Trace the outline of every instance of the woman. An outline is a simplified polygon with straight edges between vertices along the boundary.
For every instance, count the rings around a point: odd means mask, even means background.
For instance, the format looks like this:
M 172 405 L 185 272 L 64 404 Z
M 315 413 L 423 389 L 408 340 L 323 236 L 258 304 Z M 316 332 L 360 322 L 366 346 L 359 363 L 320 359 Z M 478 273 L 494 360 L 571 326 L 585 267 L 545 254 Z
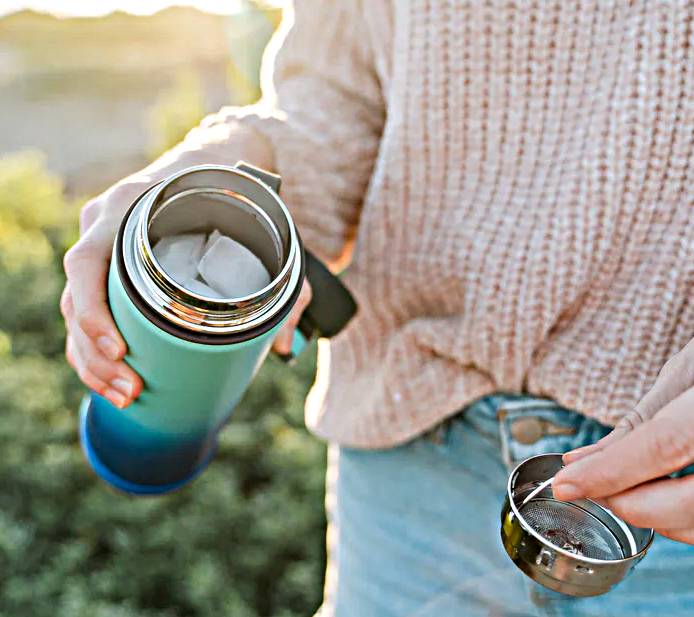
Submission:
M 320 346 L 319 373 L 307 404 L 307 426 L 331 444 L 328 505 L 330 562 L 323 615 L 374 617 L 485 615 L 683 615 L 691 613 L 694 524 L 694 479 L 655 480 L 694 461 L 694 347 L 687 344 L 694 333 L 694 224 L 692 195 L 694 114 L 693 9 L 691 2 L 510 2 L 302 0 L 274 40 L 265 67 L 274 69 L 274 90 L 266 86 L 263 103 L 254 107 L 225 109 L 192 132 L 183 143 L 143 171 L 122 181 L 85 207 L 81 217 L 82 237 L 65 259 L 68 280 L 62 304 L 69 331 L 67 356 L 85 383 L 122 407 L 137 397 L 144 384 L 122 360 L 126 349 L 106 306 L 105 279 L 113 236 L 125 209 L 143 189 L 176 170 L 198 163 L 248 161 L 283 175 L 283 192 L 309 248 L 337 269 L 347 266 L 345 281 L 358 299 L 361 311 L 344 333 Z M 570 453 L 554 487 L 560 498 L 600 497 L 629 522 L 656 528 L 662 536 L 632 577 L 605 597 L 575 601 L 545 592 L 525 580 L 501 551 L 498 540 L 498 511 L 509 465 L 530 455 L 591 445 L 616 425 L 620 428 L 596 446 Z M 307 286 L 296 310 L 274 345 L 281 353 L 289 350 L 293 327 L 311 295 Z

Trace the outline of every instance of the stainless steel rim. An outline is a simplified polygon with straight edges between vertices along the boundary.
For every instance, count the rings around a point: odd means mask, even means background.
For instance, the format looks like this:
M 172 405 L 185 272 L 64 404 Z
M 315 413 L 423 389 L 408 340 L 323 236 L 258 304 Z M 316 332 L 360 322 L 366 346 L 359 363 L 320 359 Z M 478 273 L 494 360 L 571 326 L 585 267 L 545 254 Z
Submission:
M 525 465 L 530 461 L 545 457 L 562 456 L 559 454 L 542 454 L 525 460 L 518 464 L 510 474 L 507 484 L 507 495 L 510 508 L 523 530 L 534 538 L 541 544 L 549 549 L 570 559 L 575 561 L 593 565 L 602 565 L 627 564 L 631 562 L 640 560 L 650 547 L 654 538 L 654 531 L 650 530 L 648 539 L 643 548 L 633 555 L 621 559 L 607 560 L 597 559 L 578 555 L 551 543 L 529 525 L 517 507 L 513 495 L 514 482 L 518 474 L 520 468 Z M 625 524 L 606 508 L 591 500 L 587 500 L 594 504 L 599 508 L 606 512 L 618 522 Z
M 191 331 L 208 334 L 233 334 L 250 330 L 273 318 L 288 302 L 301 279 L 302 255 L 295 226 L 286 206 L 277 195 L 258 178 L 236 168 L 216 165 L 202 165 L 183 170 L 151 189 L 137 203 L 125 224 L 121 249 L 123 253 L 126 272 L 146 304 L 169 322 Z M 184 288 L 164 272 L 153 254 L 149 239 L 149 227 L 153 220 L 152 209 L 156 203 L 161 209 L 173 200 L 195 193 L 215 194 L 231 199 L 250 209 L 279 237 L 276 224 L 261 206 L 237 191 L 207 186 L 182 190 L 159 204 L 158 199 L 165 189 L 181 177 L 203 171 L 221 171 L 239 176 L 263 188 L 263 197 L 271 200 L 281 213 L 289 232 L 288 249 L 278 273 L 266 287 L 253 294 L 237 298 L 212 299 L 201 296 Z

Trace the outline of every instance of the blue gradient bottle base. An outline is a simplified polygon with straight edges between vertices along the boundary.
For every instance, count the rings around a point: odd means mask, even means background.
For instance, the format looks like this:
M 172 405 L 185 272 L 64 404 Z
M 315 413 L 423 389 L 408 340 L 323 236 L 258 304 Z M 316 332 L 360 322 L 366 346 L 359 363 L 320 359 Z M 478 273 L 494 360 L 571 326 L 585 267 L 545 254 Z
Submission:
M 162 484 L 145 484 L 133 482 L 122 477 L 115 473 L 101 461 L 92 444 L 89 435 L 88 424 L 92 402 L 92 397 L 97 395 L 85 395 L 80 405 L 79 416 L 79 432 L 80 442 L 87 461 L 98 477 L 116 489 L 127 494 L 142 496 L 154 496 L 161 495 L 178 490 L 193 480 L 204 471 L 209 464 L 215 453 L 216 448 L 211 448 L 203 460 L 181 480 Z

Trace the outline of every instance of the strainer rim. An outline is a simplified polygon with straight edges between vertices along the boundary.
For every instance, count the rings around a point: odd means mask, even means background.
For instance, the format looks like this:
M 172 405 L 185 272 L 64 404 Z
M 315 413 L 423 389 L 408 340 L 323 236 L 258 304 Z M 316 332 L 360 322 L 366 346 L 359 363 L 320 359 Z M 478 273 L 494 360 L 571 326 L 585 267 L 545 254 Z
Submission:
M 515 503 L 513 498 L 512 485 L 520 467 L 532 460 L 543 458 L 552 458 L 559 457 L 561 461 L 562 453 L 546 453 L 529 457 L 518 463 L 510 473 L 507 484 L 507 496 L 510 508 L 524 530 L 531 535 L 543 545 L 571 559 L 593 565 L 622 564 L 630 562 L 634 560 L 639 560 L 648 550 L 653 542 L 655 534 L 653 528 L 645 528 L 649 531 L 649 536 L 647 541 L 642 549 L 633 555 L 619 559 L 601 559 L 582 556 L 557 546 L 549 541 L 536 531 L 532 527 L 521 514 Z M 601 508 L 606 509 L 592 499 L 586 499 Z M 623 520 L 612 513 L 610 514 L 616 518 Z

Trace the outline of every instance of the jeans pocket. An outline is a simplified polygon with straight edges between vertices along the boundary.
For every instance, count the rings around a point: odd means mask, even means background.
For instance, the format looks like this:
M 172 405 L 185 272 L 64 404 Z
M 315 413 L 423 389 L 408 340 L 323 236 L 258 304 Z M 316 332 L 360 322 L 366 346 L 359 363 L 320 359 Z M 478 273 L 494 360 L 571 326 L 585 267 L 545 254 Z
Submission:
M 575 411 L 564 408 L 551 400 L 531 397 L 502 402 L 497 411 L 498 422 L 504 462 L 510 470 L 523 460 L 540 454 L 563 453 L 573 449 L 594 443 L 610 432 L 612 428 L 602 424 Z

